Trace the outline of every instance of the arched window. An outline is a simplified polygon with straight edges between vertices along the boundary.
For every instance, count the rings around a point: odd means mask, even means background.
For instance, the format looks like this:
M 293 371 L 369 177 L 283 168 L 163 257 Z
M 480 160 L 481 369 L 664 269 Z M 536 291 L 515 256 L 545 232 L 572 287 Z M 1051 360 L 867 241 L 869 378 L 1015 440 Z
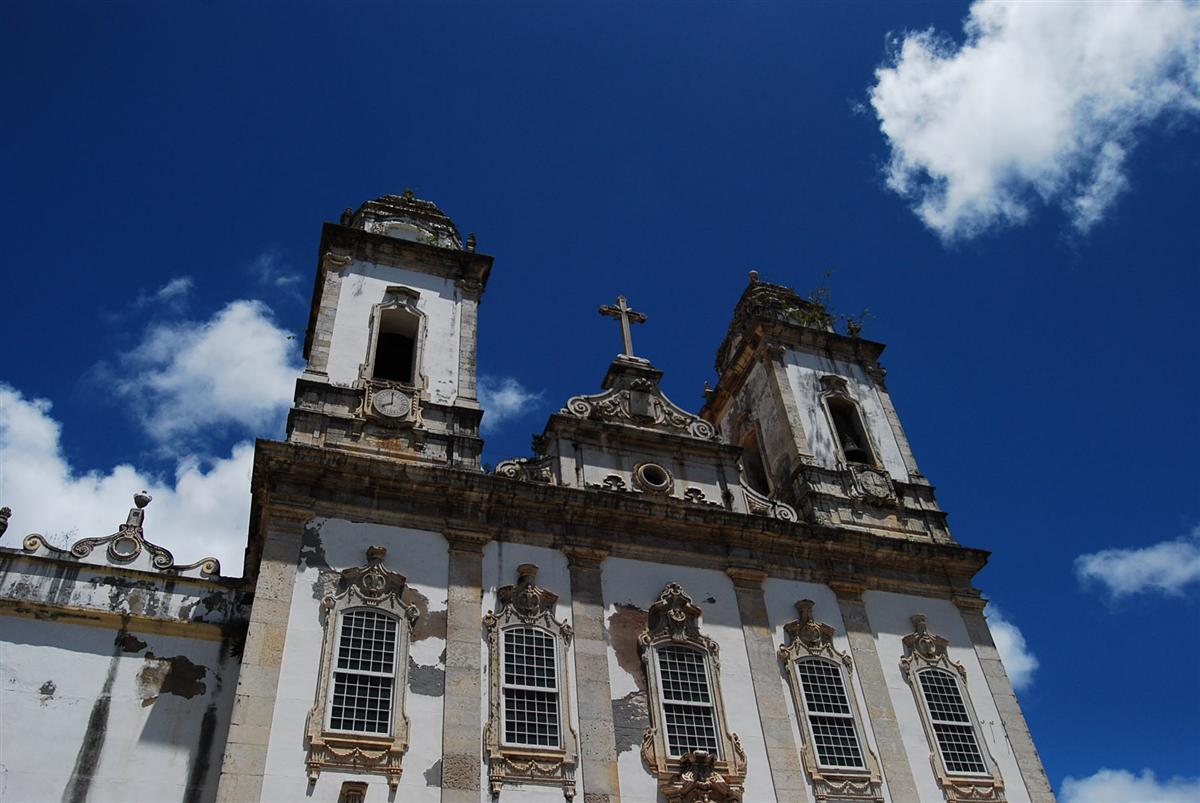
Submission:
M 386 289 L 383 301 L 374 307 L 370 321 L 371 331 L 366 362 L 361 366 L 361 376 L 365 381 L 420 386 L 421 344 L 423 335 L 424 317 L 418 308 L 419 293 L 409 288 L 394 286 Z
M 823 387 L 822 396 L 828 416 L 828 420 L 837 444 L 838 450 L 845 462 L 862 464 L 874 466 L 878 464 L 858 405 L 851 395 L 845 378 L 833 375 L 821 376 L 821 382 Z
M 899 663 L 911 688 L 930 744 L 935 773 L 949 799 L 998 799 L 1002 797 L 1003 781 L 978 729 L 978 721 L 965 686 L 966 670 L 961 663 L 950 660 L 948 652 L 949 641 L 941 636 L 929 633 L 925 614 L 915 614 L 911 618 L 915 631 L 903 638 L 905 655 Z
M 497 588 L 497 610 L 483 617 L 489 643 L 489 718 L 485 734 L 491 795 L 498 796 L 508 783 L 560 785 L 567 800 L 575 795 L 576 738 L 571 726 L 567 676 L 567 648 L 573 632 L 569 624 L 554 618 L 558 595 L 537 585 L 538 566 L 526 563 L 519 566 L 517 584 Z
M 699 631 L 700 610 L 678 584 L 670 583 L 649 609 L 647 629 L 639 635 L 639 645 L 646 674 L 652 724 L 643 741 L 643 758 L 658 778 L 659 789 L 668 800 L 676 800 L 698 784 L 720 794 L 710 800 L 741 800 L 747 761 L 736 735 L 727 730 L 718 669 L 718 645 Z
M 803 738 L 803 764 L 813 784 L 817 800 L 830 799 L 830 790 L 836 790 L 836 800 L 882 801 L 882 781 L 877 759 L 864 740 L 862 720 L 849 681 L 852 662 L 849 655 L 836 649 L 833 644 L 834 627 L 814 620 L 812 600 L 801 600 L 795 604 L 800 618 L 784 626 L 790 642 L 780 649 L 780 657 L 785 663 Z
M 397 787 L 402 770 L 401 763 L 408 746 L 409 723 L 404 710 L 410 632 L 418 614 L 417 608 L 403 600 L 406 578 L 382 566 L 387 550 L 379 545 L 367 549 L 367 565 L 336 572 L 324 572 L 320 581 L 324 588 L 321 605 L 323 620 L 322 661 L 314 705 L 309 714 L 307 732 L 309 755 L 307 764 L 310 784 L 316 783 L 323 768 L 385 774 L 393 791 Z

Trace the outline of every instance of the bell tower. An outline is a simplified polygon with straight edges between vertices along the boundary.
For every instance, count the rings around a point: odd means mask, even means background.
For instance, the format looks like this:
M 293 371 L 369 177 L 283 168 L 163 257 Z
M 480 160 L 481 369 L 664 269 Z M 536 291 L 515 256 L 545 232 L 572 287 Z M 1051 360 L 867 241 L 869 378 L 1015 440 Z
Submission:
M 786 287 L 762 281 L 751 271 L 749 284 L 736 305 L 730 328 L 717 353 L 718 385 L 706 392 L 707 402 L 700 415 L 715 425 L 732 444 L 742 447 L 742 474 L 747 486 L 794 506 L 810 523 L 864 530 L 907 539 L 952 542 L 945 515 L 936 502 L 932 486 L 920 472 L 888 392 L 880 359 L 885 345 L 862 338 L 853 324 L 846 335 L 836 331 L 829 311 Z
M 297 382 L 294 406 L 288 415 L 288 442 L 478 470 L 482 445 L 478 430 L 482 413 L 476 394 L 477 312 L 493 259 L 475 252 L 474 234 L 463 241 L 455 224 L 434 204 L 408 192 L 368 201 L 354 211 L 347 209 L 338 223 L 323 225 L 311 311 L 304 346 L 306 369 Z

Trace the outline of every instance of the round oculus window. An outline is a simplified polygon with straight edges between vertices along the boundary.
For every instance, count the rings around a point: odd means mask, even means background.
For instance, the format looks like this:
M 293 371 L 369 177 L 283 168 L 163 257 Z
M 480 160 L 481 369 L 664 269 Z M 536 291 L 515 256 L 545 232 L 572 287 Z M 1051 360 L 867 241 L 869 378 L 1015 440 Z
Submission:
M 639 486 L 648 491 L 659 492 L 666 492 L 671 488 L 672 482 L 671 474 L 661 465 L 654 463 L 642 463 L 634 472 Z

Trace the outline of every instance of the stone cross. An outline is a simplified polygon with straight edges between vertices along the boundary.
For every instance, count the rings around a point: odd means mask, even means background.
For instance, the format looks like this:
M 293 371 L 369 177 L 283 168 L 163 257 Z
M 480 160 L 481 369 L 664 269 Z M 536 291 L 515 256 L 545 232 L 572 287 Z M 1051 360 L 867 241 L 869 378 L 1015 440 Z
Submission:
M 648 319 L 645 314 L 633 310 L 628 306 L 626 297 L 618 295 L 617 306 L 603 305 L 598 311 L 603 315 L 612 317 L 620 320 L 623 340 L 623 355 L 634 357 L 630 323 L 643 323 Z

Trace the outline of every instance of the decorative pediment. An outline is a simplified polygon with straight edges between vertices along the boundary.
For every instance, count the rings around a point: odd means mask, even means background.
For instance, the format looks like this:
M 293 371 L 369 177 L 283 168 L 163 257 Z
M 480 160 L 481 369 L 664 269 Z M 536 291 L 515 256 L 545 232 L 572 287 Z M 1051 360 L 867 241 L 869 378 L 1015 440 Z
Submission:
M 512 621 L 519 621 L 527 624 L 549 626 L 551 630 L 557 631 L 569 642 L 572 635 L 571 626 L 565 622 L 556 622 L 554 616 L 558 595 L 550 590 L 541 587 L 536 584 L 539 567 L 533 564 L 523 564 L 518 567 L 518 579 L 516 584 L 497 588 L 498 611 L 485 615 L 485 624 L 491 627 L 496 621 L 502 624 Z
M 928 632 L 926 615 L 917 613 L 910 618 L 915 631 L 902 639 L 906 654 L 901 660 L 901 667 L 907 671 L 914 662 L 931 666 L 953 669 L 965 679 L 967 670 L 960 662 L 952 661 L 948 654 L 949 641 L 942 636 Z
M 717 644 L 700 633 L 698 620 L 702 612 L 678 583 L 669 583 L 657 599 L 650 607 L 648 613 L 648 626 L 641 636 L 641 641 L 645 647 L 662 640 L 696 642 L 716 653 Z
M 720 443 L 722 438 L 712 424 L 678 407 L 664 395 L 659 385 L 661 372 L 651 366 L 648 361 L 635 357 L 621 356 L 613 363 L 605 380 L 605 391 L 599 394 L 571 397 L 560 413 L 582 419 L 610 422 Z
M 346 569 L 326 581 L 326 592 L 322 601 L 323 608 L 331 608 L 336 604 L 352 605 L 358 603 L 389 608 L 403 613 L 410 623 L 414 622 L 419 614 L 417 607 L 404 601 L 402 597 L 406 587 L 406 577 L 388 569 L 382 564 L 388 550 L 382 546 L 371 546 L 366 551 L 367 565 Z
M 23 541 L 23 549 L 27 552 L 82 559 L 88 559 L 97 548 L 104 547 L 105 562 L 109 564 L 174 573 L 185 573 L 196 570 L 200 576 L 220 574 L 220 563 L 216 557 L 206 557 L 189 564 L 177 564 L 170 551 L 147 540 L 143 528 L 146 507 L 153 499 L 147 491 L 140 491 L 134 495 L 134 507 L 130 509 L 125 523 L 119 526 L 117 532 L 104 537 L 79 539 L 67 549 L 62 549 L 49 543 L 43 535 L 36 533 L 28 534 Z M 94 559 L 87 562 L 98 562 Z
M 836 631 L 831 625 L 817 621 L 813 616 L 814 600 L 803 599 L 796 602 L 795 606 L 799 618 L 785 625 L 784 629 L 790 643 L 780 648 L 780 655 L 786 660 L 793 660 L 803 655 L 816 655 L 830 658 L 843 664 L 849 669 L 853 667 L 850 655 L 836 649 L 833 644 L 833 636 Z
M 694 751 L 681 758 L 679 771 L 668 781 L 660 786 L 668 803 L 733 803 L 743 800 L 743 791 L 738 778 L 733 785 L 718 771 L 716 756 L 706 751 Z

